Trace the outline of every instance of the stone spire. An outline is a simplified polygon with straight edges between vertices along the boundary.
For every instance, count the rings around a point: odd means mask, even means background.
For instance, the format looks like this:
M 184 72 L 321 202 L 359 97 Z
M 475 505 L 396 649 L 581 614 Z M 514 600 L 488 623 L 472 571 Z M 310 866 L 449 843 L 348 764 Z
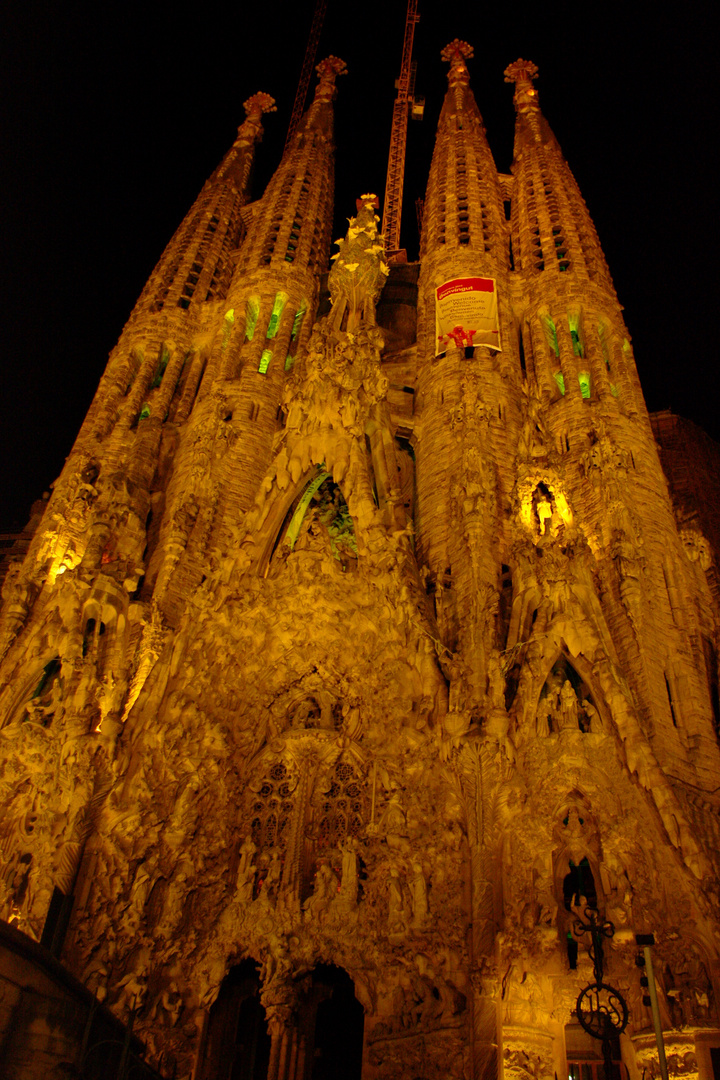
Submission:
M 467 253 L 475 269 L 491 272 L 508 267 L 507 245 L 502 215 L 502 197 L 492 154 L 486 139 L 482 118 L 469 85 L 469 74 L 466 61 L 473 56 L 473 48 L 467 43 L 456 39 L 442 50 L 441 56 L 450 66 L 448 74 L 449 85 L 440 117 L 425 201 L 421 255 L 442 258 Z
M 331 55 L 317 66 L 319 79 L 314 98 L 268 187 L 244 243 L 235 280 L 242 289 L 248 275 L 270 269 L 287 273 L 290 267 L 315 271 L 326 266 L 330 253 L 334 180 L 333 115 L 332 102 L 337 93 L 335 81 L 346 70 L 344 62 Z
M 265 92 L 257 92 L 244 103 L 246 118 L 233 145 L 209 179 L 160 259 L 141 296 L 134 314 L 144 311 L 156 312 L 195 307 L 198 303 L 222 298 L 227 291 L 233 268 L 231 254 L 241 243 L 243 230 L 241 212 L 249 197 L 249 183 L 256 144 L 262 139 L 262 115 L 276 110 L 274 99 Z
M 594 226 L 577 184 L 563 156 L 557 140 L 540 110 L 537 93 L 533 83 L 539 71 L 534 63 L 520 59 L 506 68 L 505 81 L 515 83 L 516 128 L 512 171 L 515 178 L 512 223 L 513 248 L 516 268 L 529 275 L 570 273 L 599 284 L 614 297 L 612 282 Z

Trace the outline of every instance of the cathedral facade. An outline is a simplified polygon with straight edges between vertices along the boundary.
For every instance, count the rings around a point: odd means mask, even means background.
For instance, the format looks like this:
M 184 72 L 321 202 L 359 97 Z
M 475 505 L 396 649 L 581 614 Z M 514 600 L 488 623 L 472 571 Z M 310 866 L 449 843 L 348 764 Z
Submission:
M 261 199 L 249 201 L 249 173 L 271 97 L 254 94 L 236 140 L 165 251 L 127 323 L 25 557 L 7 573 L 0 624 L 0 946 L 36 966 L 44 954 L 106 1023 L 118 1022 L 145 1046 L 146 1074 L 201 1080 L 539 1080 L 661 1077 L 710 1078 L 720 1052 L 718 588 L 714 547 L 693 522 L 676 520 L 611 276 L 584 200 L 538 103 L 534 65 L 520 59 L 505 71 L 514 88 L 516 127 L 512 173 L 498 174 L 470 86 L 468 44 L 456 40 L 442 52 L 450 69 L 425 199 L 419 264 L 386 257 L 373 195 L 364 194 L 332 261 L 333 101 L 343 61 L 323 60 L 314 99 Z M 30 1040 L 28 1014 L 0 965 L 0 1059 L 8 1077 L 93 1075 L 94 1021 L 45 1019 Z M 444 286 L 492 295 L 484 333 L 440 326 Z M 638 966 L 638 935 L 649 935 L 666 1061 L 656 1046 L 648 969 Z

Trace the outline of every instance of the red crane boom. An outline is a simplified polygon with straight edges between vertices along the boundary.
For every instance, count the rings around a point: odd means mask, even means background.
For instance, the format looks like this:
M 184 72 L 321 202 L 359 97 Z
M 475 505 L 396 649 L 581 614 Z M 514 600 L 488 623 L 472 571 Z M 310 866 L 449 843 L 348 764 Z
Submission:
M 407 137 L 408 110 L 410 104 L 416 104 L 413 97 L 414 85 L 414 68 L 412 57 L 415 27 L 420 18 L 417 12 L 418 0 L 408 0 L 400 75 L 397 81 L 397 95 L 394 105 L 383 211 L 383 230 L 385 237 L 385 251 L 388 258 L 400 252 L 400 234 Z M 423 102 L 417 101 L 418 109 L 413 111 L 421 118 Z
M 285 146 L 287 148 L 298 126 L 304 112 L 308 89 L 311 79 L 327 4 L 327 0 L 316 0 L 312 23 L 290 121 Z

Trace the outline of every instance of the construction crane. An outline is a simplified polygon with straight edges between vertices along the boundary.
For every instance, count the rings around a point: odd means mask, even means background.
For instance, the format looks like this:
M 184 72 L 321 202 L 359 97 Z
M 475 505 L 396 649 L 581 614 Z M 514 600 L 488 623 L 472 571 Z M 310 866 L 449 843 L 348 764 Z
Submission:
M 422 119 L 424 108 L 424 99 L 414 97 L 414 90 L 416 66 L 412 61 L 412 55 L 415 27 L 420 18 L 417 12 L 418 0 L 408 0 L 400 75 L 396 82 L 397 96 L 394 105 L 383 211 L 383 225 L 386 258 L 403 261 L 400 246 L 400 236 L 407 136 L 408 112 L 411 106 L 413 119 Z
M 304 112 L 308 89 L 311 79 L 324 18 L 327 6 L 327 0 L 316 0 L 312 22 L 306 50 L 285 144 L 286 149 L 295 133 Z

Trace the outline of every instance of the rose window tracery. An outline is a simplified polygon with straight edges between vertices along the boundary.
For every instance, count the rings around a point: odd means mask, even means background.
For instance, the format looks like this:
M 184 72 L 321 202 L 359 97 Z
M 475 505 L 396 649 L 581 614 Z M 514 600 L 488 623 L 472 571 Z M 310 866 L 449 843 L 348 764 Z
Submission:
M 250 806 L 250 834 L 259 851 L 278 848 L 285 849 L 293 808 L 293 794 L 297 785 L 297 779 L 287 762 L 280 761 L 273 764 L 262 780 L 250 786 L 252 794 Z
M 320 790 L 316 814 L 316 829 L 317 847 L 319 852 L 326 852 L 333 849 L 349 836 L 360 839 L 364 826 L 364 795 L 362 778 L 356 766 L 346 760 L 339 760 Z

